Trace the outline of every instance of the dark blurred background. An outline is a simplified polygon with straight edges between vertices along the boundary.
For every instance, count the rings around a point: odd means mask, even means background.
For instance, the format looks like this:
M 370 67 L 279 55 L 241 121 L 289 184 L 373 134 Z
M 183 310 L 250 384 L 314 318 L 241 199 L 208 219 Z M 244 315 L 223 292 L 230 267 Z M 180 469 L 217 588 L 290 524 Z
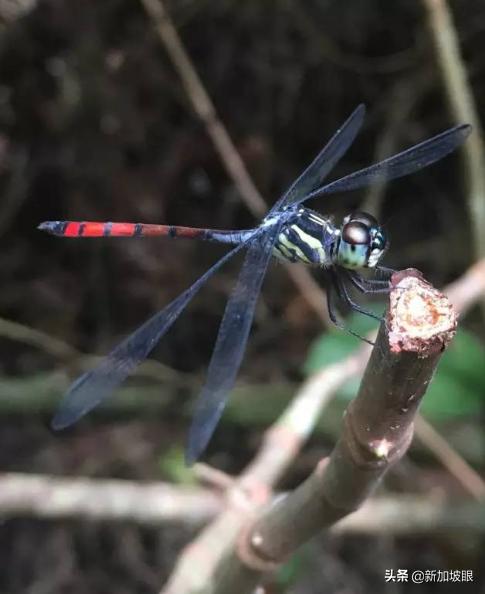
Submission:
M 35 230 L 40 221 L 53 219 L 135 221 L 239 229 L 257 224 L 226 173 L 141 5 L 134 0 L 74 1 L 47 0 L 18 16 L 15 2 L 1 2 L 0 59 L 0 317 L 0 468 L 5 471 L 59 475 L 174 480 L 179 476 L 191 402 L 201 384 L 225 303 L 241 261 L 230 262 L 206 287 L 163 340 L 153 357 L 160 363 L 130 381 L 116 400 L 63 435 L 51 433 L 47 423 L 68 382 L 93 362 L 80 354 L 101 354 L 197 279 L 225 250 L 218 246 L 158 238 L 70 240 L 51 237 Z M 249 171 L 269 205 L 274 202 L 359 102 L 367 105 L 368 113 L 362 133 L 333 175 L 341 175 L 411 145 L 457 123 L 452 120 L 422 4 L 406 0 L 365 2 L 217 1 L 172 0 L 168 6 L 179 33 Z M 51 522 L 27 518 L 5 520 L 0 526 L 0 592 L 153 592 L 169 574 L 181 547 L 193 537 L 193 529 L 176 526 L 152 528 L 81 521 Z M 275 263 L 266 278 L 235 401 L 216 433 L 205 460 L 233 474 L 241 470 L 256 450 L 263 428 L 277 417 L 294 385 L 301 381 L 311 345 L 327 333 L 282 266 Z M 415 175 L 389 184 L 382 196 L 371 189 L 322 199 L 310 207 L 340 217 L 353 208 L 370 203 L 392 237 L 386 264 L 395 268 L 417 266 L 438 287 L 460 276 L 474 261 L 460 157 L 456 155 Z M 273 592 L 398 592 L 400 585 L 384 583 L 382 567 L 478 567 L 484 536 L 457 545 L 451 537 L 386 540 L 371 537 L 323 539 L 303 551 L 294 567 L 271 584 Z M 477 0 L 451 2 L 469 80 L 480 113 L 485 95 L 485 5 Z M 445 418 L 468 436 L 462 454 L 483 471 L 483 423 L 475 407 Z M 283 486 L 294 487 L 331 445 L 338 420 L 317 432 Z M 483 319 L 478 307 L 462 321 L 475 353 L 482 357 Z M 435 462 L 417 450 L 414 470 L 423 481 L 448 482 Z M 368 543 L 380 550 L 381 564 L 366 552 Z M 474 376 L 475 405 L 484 385 Z M 272 385 L 282 385 L 285 398 L 271 392 Z M 440 592 L 456 591 L 443 584 Z M 333 571 L 322 575 L 324 564 Z M 323 274 L 314 275 L 323 286 Z

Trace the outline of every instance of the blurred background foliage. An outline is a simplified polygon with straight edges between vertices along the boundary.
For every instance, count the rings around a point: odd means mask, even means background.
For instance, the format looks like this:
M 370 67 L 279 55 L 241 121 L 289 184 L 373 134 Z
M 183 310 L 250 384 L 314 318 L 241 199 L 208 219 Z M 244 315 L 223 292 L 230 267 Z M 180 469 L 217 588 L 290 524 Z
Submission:
M 192 399 L 201 383 L 227 296 L 238 270 L 238 261 L 226 266 L 197 298 L 156 350 L 156 363 L 127 384 L 106 407 L 63 436 L 51 434 L 47 419 L 70 379 L 92 362 L 78 353 L 100 354 L 197 279 L 223 253 L 223 247 L 164 239 L 60 240 L 36 231 L 39 222 L 49 219 L 137 221 L 240 229 L 256 224 L 222 166 L 140 4 L 133 0 L 80 1 L 45 0 L 35 3 L 18 19 L 7 10 L 16 3 L 1 2 L 0 59 L 0 316 L 23 326 L 12 328 L 0 322 L 0 461 L 2 470 L 190 482 L 181 457 Z M 192 60 L 259 189 L 270 205 L 303 168 L 358 103 L 367 103 L 368 115 L 361 135 L 334 173 L 336 177 L 417 142 L 452 125 L 421 2 L 293 1 L 172 0 L 168 6 Z M 0 592 L 152 592 L 169 574 L 178 552 L 193 533 L 176 525 L 157 529 L 21 519 L 5 521 L 0 528 Z M 349 353 L 357 346 L 354 338 L 322 327 L 281 266 L 275 264 L 267 276 L 238 387 L 208 452 L 207 461 L 232 473 L 240 471 L 257 447 L 262 430 L 281 412 L 304 375 Z M 392 240 L 386 263 L 394 268 L 417 266 L 438 287 L 457 277 L 473 262 L 460 158 L 456 155 L 413 176 L 390 184 L 382 195 L 373 189 L 328 198 L 310 206 L 339 218 L 350 209 L 367 205 L 384 223 Z M 397 591 L 383 581 L 383 567 L 475 567 L 483 538 L 472 546 L 419 537 L 386 544 L 377 538 L 337 538 L 310 546 L 271 585 L 274 592 Z M 484 323 L 478 309 L 467 316 L 424 401 L 423 410 L 475 467 L 483 471 Z M 477 0 L 451 2 L 472 90 L 481 114 L 485 95 L 485 5 Z M 345 403 L 355 392 L 357 382 L 349 382 L 329 409 L 284 486 L 293 487 L 333 445 Z M 426 493 L 430 486 L 461 490 L 418 446 L 388 488 Z M 366 552 L 366 541 L 379 549 L 382 565 Z M 356 318 L 350 323 L 362 332 L 366 319 Z

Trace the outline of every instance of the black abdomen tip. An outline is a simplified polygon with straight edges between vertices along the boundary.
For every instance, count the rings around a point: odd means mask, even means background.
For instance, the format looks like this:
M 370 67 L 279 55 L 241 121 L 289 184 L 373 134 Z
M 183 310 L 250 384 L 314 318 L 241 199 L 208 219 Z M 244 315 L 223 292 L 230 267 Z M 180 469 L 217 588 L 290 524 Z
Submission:
M 40 230 L 45 231 L 51 234 L 59 236 L 65 235 L 64 234 L 66 226 L 66 221 L 46 221 L 39 224 L 37 228 Z

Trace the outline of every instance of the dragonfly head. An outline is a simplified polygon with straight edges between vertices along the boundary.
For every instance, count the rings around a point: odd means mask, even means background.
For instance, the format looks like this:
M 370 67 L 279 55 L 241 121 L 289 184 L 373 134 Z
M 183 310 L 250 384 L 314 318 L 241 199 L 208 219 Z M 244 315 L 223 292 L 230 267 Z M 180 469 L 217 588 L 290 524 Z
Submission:
M 357 269 L 365 267 L 372 268 L 376 266 L 386 249 L 388 245 L 387 237 L 384 231 L 373 216 L 367 213 L 357 211 L 344 218 L 340 232 L 336 255 L 336 263 L 345 268 L 352 269 Z

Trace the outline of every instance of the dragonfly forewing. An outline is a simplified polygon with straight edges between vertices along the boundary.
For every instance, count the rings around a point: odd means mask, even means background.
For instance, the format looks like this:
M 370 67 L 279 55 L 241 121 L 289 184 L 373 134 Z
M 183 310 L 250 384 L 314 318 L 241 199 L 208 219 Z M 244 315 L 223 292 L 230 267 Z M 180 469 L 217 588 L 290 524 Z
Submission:
M 230 392 L 235 382 L 236 376 L 241 364 L 261 287 L 272 253 L 273 248 L 284 222 L 283 219 L 253 241 L 248 249 L 238 280 L 227 304 L 225 310 L 208 370 L 206 382 L 197 401 L 194 416 L 190 427 L 186 458 L 187 463 L 191 464 L 198 459 L 206 447 L 222 414 Z
M 447 130 L 427 140 L 382 161 L 348 175 L 311 192 L 310 194 L 298 201 L 299 203 L 328 194 L 358 189 L 379 181 L 387 181 L 408 175 L 426 167 L 440 160 L 452 152 L 465 141 L 471 131 L 471 126 L 465 124 Z
M 292 184 L 289 188 L 270 210 L 270 214 L 300 201 L 313 190 L 320 185 L 350 147 L 358 133 L 362 125 L 365 114 L 365 106 L 360 104 L 333 136 L 312 162 Z

